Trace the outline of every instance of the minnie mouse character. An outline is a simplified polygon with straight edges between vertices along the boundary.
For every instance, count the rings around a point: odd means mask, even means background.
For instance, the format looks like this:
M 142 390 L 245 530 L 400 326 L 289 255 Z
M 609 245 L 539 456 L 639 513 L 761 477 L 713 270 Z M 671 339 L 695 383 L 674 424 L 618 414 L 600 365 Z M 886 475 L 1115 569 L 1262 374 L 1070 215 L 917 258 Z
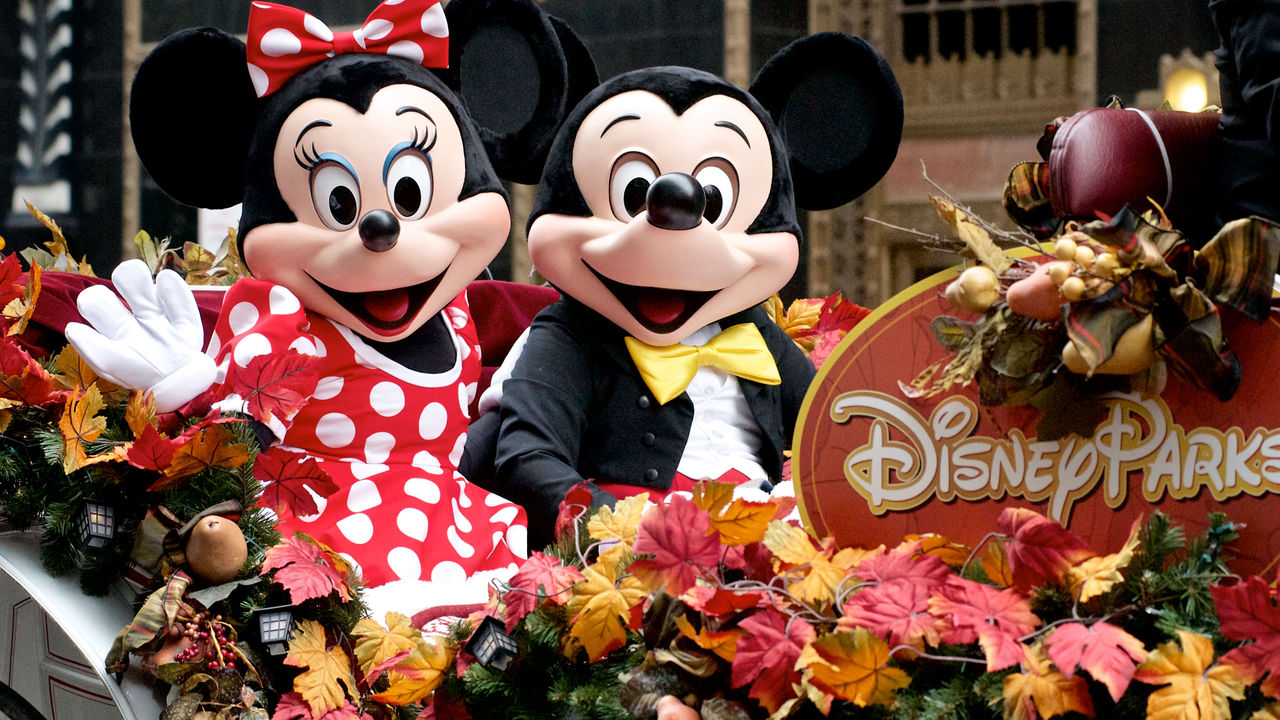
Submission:
M 461 584 L 470 577 L 477 598 L 484 599 L 484 573 L 508 571 L 525 552 L 525 520 L 522 508 L 467 482 L 459 471 L 481 358 L 464 290 L 503 246 L 510 219 L 498 174 L 529 183 L 536 176 L 556 126 L 581 93 L 571 69 L 595 82 L 593 66 L 566 59 L 586 54 L 567 28 L 525 0 L 455 0 L 446 11 L 436 0 L 387 0 L 354 32 L 334 32 L 308 13 L 280 5 L 253 1 L 246 44 L 210 28 L 183 31 L 163 41 L 144 61 L 133 84 L 131 117 L 138 154 L 159 185 L 182 203 L 217 208 L 244 201 L 239 236 L 244 261 L 254 275 L 231 286 L 206 352 L 190 292 L 178 276 L 165 272 L 154 281 L 140 262 L 122 264 L 112 277 L 131 312 L 106 288 L 86 289 L 77 303 L 89 324 L 67 327 L 67 338 L 99 373 L 126 386 L 152 389 L 160 411 L 179 408 L 211 386 L 248 372 L 258 356 L 291 350 L 316 359 L 319 374 L 305 404 L 292 417 L 260 417 L 281 447 L 315 459 L 338 487 L 311 516 L 280 512 L 281 532 L 304 531 L 355 560 L 375 606 L 394 593 L 399 611 L 469 598 Z M 223 411 L 249 412 L 245 398 L 231 394 L 214 404 Z
M 768 319 L 760 304 L 789 280 L 797 267 L 800 231 L 795 206 L 824 210 L 855 198 L 881 178 L 895 157 L 902 126 L 902 98 L 888 65 L 860 38 L 825 33 L 796 41 L 769 61 L 748 93 L 708 73 L 680 67 L 660 67 L 623 74 L 596 88 L 573 110 L 552 146 L 529 223 L 529 249 L 537 269 L 566 296 L 537 317 L 501 391 L 494 488 L 525 506 L 537 537 L 550 535 L 558 505 L 572 486 L 589 479 L 594 505 L 646 490 L 654 497 L 689 488 L 700 478 L 762 485 L 781 476 L 783 452 L 815 368 L 785 333 Z

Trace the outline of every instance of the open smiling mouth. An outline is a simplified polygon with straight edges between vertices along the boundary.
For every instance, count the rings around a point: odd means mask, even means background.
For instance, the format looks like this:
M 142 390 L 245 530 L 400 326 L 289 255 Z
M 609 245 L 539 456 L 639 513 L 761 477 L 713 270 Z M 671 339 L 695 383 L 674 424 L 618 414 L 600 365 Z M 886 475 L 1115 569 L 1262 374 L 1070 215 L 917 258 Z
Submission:
M 447 269 L 431 279 L 412 286 L 360 293 L 339 291 L 311 278 L 341 306 L 370 328 L 381 335 L 395 335 L 409 325 L 417 316 L 448 270 Z
M 662 334 L 673 331 L 680 327 L 719 291 L 694 291 L 629 285 L 608 278 L 583 261 L 584 265 L 598 278 L 632 316 L 647 329 L 655 333 Z

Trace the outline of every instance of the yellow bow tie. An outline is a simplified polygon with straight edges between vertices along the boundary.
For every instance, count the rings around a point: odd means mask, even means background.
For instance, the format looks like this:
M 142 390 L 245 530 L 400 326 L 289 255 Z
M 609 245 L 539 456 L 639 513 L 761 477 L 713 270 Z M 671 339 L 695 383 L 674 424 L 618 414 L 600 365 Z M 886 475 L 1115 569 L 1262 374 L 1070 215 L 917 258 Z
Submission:
M 764 384 L 776 385 L 781 383 L 776 364 L 758 328 L 753 323 L 743 323 L 728 328 L 702 346 L 675 344 L 667 346 L 653 346 L 631 337 L 625 337 L 626 346 L 642 377 L 661 405 L 684 393 L 700 366 L 714 366 L 736 376 Z

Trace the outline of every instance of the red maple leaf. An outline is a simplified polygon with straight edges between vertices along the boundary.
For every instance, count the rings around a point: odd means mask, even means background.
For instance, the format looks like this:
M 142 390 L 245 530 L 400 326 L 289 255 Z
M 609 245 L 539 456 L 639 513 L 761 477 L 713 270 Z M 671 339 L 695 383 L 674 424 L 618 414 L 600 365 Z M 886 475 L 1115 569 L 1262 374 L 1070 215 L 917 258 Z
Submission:
M 338 486 L 315 458 L 301 453 L 285 450 L 278 447 L 272 447 L 257 455 L 252 474 L 264 484 L 260 503 L 280 514 L 286 509 L 296 516 L 314 515 L 320 511 L 314 496 L 327 497 L 338 491 Z
M 1013 588 L 1002 590 L 953 576 L 940 594 L 928 600 L 930 612 L 950 624 L 950 628 L 941 634 L 943 642 L 967 644 L 977 640 L 986 655 L 988 672 L 994 672 L 1017 664 L 1023 659 L 1023 649 L 1019 639 L 1040 625 L 1040 620 L 1032 613 L 1029 600 Z
M 936 646 L 941 643 L 940 633 L 946 624 L 929 612 L 929 599 L 934 589 L 906 578 L 864 588 L 855 593 L 843 607 L 844 613 L 838 623 L 839 630 L 851 630 L 855 627 L 864 627 L 879 636 L 888 639 L 892 645 L 906 644 L 923 651 L 925 644 Z
M 0 261 L 0 309 L 7 305 L 12 301 L 20 297 L 24 294 L 26 283 L 18 281 L 22 279 L 22 267 L 18 255 L 10 254 Z
M 1090 626 L 1079 623 L 1069 623 L 1056 627 L 1045 642 L 1048 657 L 1068 679 L 1072 677 L 1077 667 L 1084 670 L 1107 687 L 1113 700 L 1117 702 L 1124 694 L 1133 676 L 1137 663 L 1146 659 L 1147 654 L 1141 641 L 1117 627 L 1104 622 L 1098 622 Z
M 570 597 L 564 591 L 585 579 L 577 567 L 563 565 L 560 559 L 535 550 L 508 582 L 510 589 L 504 596 L 506 603 L 506 623 L 508 632 L 513 632 L 517 623 L 536 608 L 539 602 L 544 599 L 563 606 Z
M 593 484 L 588 481 L 583 481 L 576 484 L 567 492 L 565 497 L 558 506 L 558 512 L 554 527 L 554 534 L 558 539 L 565 532 L 575 527 L 582 515 L 590 510 L 592 499 L 592 494 L 590 489 Z
M 821 332 L 839 331 L 843 334 L 854 328 L 862 319 L 871 314 L 871 310 L 846 300 L 839 291 L 832 295 L 825 298 L 819 319 L 814 328 Z
M 28 354 L 13 337 L 3 335 L 0 339 L 0 398 L 17 401 L 24 404 L 34 406 L 64 402 L 68 394 L 66 390 L 58 390 L 56 381 L 43 366 Z
M 336 590 L 344 601 L 350 600 L 350 593 L 343 574 L 337 570 L 320 547 L 295 536 L 267 550 L 260 574 L 265 575 L 275 570 L 274 580 L 289 592 L 291 604 L 296 605 L 306 600 L 326 597 Z
M 1069 569 L 1083 560 L 1097 555 L 1081 539 L 1055 522 L 1032 510 L 1021 508 L 1006 508 L 997 519 L 997 527 L 1009 537 L 1005 547 L 1015 585 L 1025 588 L 1037 587 L 1047 583 L 1060 581 Z
M 225 387 L 228 392 L 236 394 L 246 401 L 249 414 L 262 423 L 269 423 L 274 418 L 284 421 L 292 417 L 305 403 L 315 389 L 318 377 L 318 358 L 290 349 L 255 356 L 246 367 L 229 372 Z
M 717 567 L 723 549 L 716 533 L 712 533 L 709 515 L 683 496 L 674 496 L 663 512 L 651 512 L 646 514 L 638 530 L 633 549 L 636 554 L 652 554 L 653 558 L 642 558 L 634 561 L 629 568 L 630 572 L 653 587 L 663 585 L 667 593 L 675 598 L 693 586 L 698 577 L 707 577 L 710 569 Z
M 1267 677 L 1261 688 L 1270 698 L 1280 696 L 1280 613 L 1277 609 L 1274 595 L 1263 579 L 1253 575 L 1246 582 L 1231 586 L 1214 586 L 1210 588 L 1218 613 L 1222 635 L 1232 640 L 1253 642 L 1226 653 L 1220 660 L 1221 664 L 1234 667 L 1249 684 Z
M 320 716 L 313 716 L 310 706 L 299 692 L 289 692 L 280 696 L 276 703 L 276 709 L 270 720 L 367 720 L 369 716 L 361 712 L 348 700 L 344 700 L 344 707 L 336 708 Z
M 854 574 L 865 582 L 873 582 L 886 583 L 898 580 L 903 580 L 923 586 L 928 590 L 940 588 L 952 573 L 943 560 L 934 555 L 920 553 L 921 542 L 916 541 L 901 544 L 888 552 L 873 554 L 862 560 Z
M 694 585 L 680 598 L 687 606 L 696 611 L 719 617 L 730 615 L 743 610 L 762 606 L 767 601 L 763 592 L 751 591 L 737 591 L 722 589 L 705 585 Z
M 126 458 L 130 464 L 141 469 L 159 472 L 163 472 L 172 461 L 178 444 L 159 432 L 153 424 L 145 423 L 142 432 L 138 437 L 129 447 Z
M 798 618 L 791 618 L 772 608 L 767 608 L 752 615 L 741 622 L 738 626 L 747 633 L 739 641 L 732 665 L 731 686 L 737 688 L 752 682 L 749 696 L 756 698 L 771 713 L 776 712 L 786 698 L 792 695 L 792 685 L 800 683 L 801 675 L 794 667 L 804 646 L 815 639 L 816 633 L 810 624 Z

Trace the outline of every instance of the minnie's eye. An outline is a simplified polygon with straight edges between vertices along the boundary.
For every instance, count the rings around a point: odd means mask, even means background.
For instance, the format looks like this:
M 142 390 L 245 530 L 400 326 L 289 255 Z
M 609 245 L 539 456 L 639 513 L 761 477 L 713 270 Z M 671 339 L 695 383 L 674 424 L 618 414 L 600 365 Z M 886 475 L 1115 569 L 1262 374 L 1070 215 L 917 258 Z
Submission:
M 722 228 L 732 214 L 737 196 L 737 173 L 727 161 L 717 159 L 706 162 L 695 171 L 694 177 L 702 185 L 706 201 L 703 215 L 714 226 Z
M 417 220 L 425 215 L 431 203 L 433 187 L 432 171 L 428 160 L 416 152 L 404 152 L 392 162 L 387 172 L 386 183 L 388 194 L 397 215 L 406 220 Z
M 644 208 L 649 187 L 657 177 L 656 165 L 651 159 L 639 153 L 628 153 L 616 162 L 610 180 L 610 200 L 611 208 L 616 218 L 623 222 L 628 222 Z
M 314 206 L 322 222 L 329 228 L 336 231 L 346 230 L 353 227 L 359 215 L 359 185 L 354 175 L 344 166 L 336 162 L 323 162 L 311 174 L 311 189 Z

